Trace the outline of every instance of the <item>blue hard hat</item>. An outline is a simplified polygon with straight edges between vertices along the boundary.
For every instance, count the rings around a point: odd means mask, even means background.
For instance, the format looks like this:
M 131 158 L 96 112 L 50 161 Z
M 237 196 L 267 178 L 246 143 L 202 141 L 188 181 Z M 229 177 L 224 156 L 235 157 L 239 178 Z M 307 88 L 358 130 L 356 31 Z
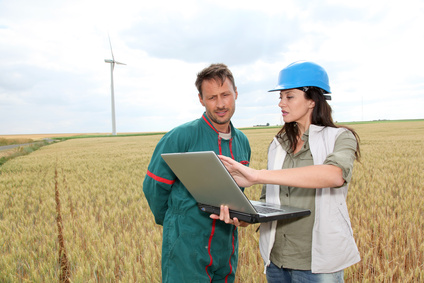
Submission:
M 280 71 L 278 79 L 278 85 L 273 89 L 268 92 L 304 87 L 310 87 L 312 86 L 321 88 L 326 93 L 331 93 L 330 89 L 328 76 L 326 72 L 322 67 L 315 63 L 307 61 L 298 61 L 289 65 Z

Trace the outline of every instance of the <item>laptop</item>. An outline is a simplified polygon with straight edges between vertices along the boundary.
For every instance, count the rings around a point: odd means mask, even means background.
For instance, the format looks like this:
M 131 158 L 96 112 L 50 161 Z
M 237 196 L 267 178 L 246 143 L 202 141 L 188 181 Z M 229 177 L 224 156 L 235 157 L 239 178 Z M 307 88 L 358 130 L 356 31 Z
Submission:
M 233 178 L 214 151 L 202 151 L 200 152 L 195 152 L 173 153 L 161 154 L 162 157 L 175 174 L 195 199 L 201 211 L 220 215 L 220 205 L 228 205 L 231 218 L 237 217 L 241 221 L 252 223 L 258 223 L 304 216 L 310 215 L 310 210 L 298 208 L 290 206 L 278 205 L 257 201 L 250 201 L 239 187 Z

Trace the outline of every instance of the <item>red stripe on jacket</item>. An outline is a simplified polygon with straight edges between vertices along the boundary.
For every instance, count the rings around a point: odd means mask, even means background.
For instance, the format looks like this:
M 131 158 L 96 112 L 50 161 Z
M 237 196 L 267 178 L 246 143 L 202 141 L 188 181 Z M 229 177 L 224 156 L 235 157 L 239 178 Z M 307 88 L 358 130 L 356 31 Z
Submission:
M 230 271 L 228 275 L 226 276 L 225 281 L 226 282 L 228 282 L 228 277 L 232 272 L 231 258 L 234 254 L 235 250 L 234 240 L 235 242 L 235 235 L 234 235 L 237 228 L 236 225 L 233 230 L 232 239 L 232 253 L 229 260 Z
M 174 184 L 176 180 L 169 180 L 158 176 L 154 174 L 148 170 L 147 171 L 147 175 L 157 181 L 163 183 L 170 185 Z
M 217 133 L 219 134 L 219 133 L 207 119 L 206 119 L 205 115 L 206 114 L 202 115 L 202 117 L 207 124 Z
M 209 238 L 208 245 L 208 253 L 210 257 L 210 261 L 209 265 L 207 265 L 205 269 L 210 281 L 211 283 L 212 281 L 212 279 L 208 272 L 208 268 L 213 265 L 213 258 L 211 252 L 211 244 L 212 240 L 215 230 L 216 220 L 214 219 L 212 223 L 212 230 Z

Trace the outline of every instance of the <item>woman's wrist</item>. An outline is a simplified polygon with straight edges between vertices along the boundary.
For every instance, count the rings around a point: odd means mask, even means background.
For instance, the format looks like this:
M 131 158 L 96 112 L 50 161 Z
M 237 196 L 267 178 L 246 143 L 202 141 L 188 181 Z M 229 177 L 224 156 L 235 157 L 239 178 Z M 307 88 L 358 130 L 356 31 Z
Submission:
M 266 174 L 267 169 L 259 169 L 261 170 L 256 170 L 255 172 L 255 176 L 253 182 L 255 184 L 264 184 L 266 183 L 263 177 L 264 173 Z

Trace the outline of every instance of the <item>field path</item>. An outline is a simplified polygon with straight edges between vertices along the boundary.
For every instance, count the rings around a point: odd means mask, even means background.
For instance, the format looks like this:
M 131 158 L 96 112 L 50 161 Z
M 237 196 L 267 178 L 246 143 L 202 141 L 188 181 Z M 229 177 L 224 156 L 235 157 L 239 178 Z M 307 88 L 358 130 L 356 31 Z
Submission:
M 31 143 L 17 144 L 2 146 L 0 146 L 0 151 L 4 150 L 8 150 L 18 147 L 27 146 L 41 141 L 36 141 Z M 49 138 L 45 138 L 44 140 L 50 143 L 54 141 L 54 140 Z
M 4 150 L 8 150 L 14 148 L 24 146 L 30 145 L 33 143 L 27 143 L 25 144 L 17 144 L 2 146 L 0 146 L 0 151 Z

